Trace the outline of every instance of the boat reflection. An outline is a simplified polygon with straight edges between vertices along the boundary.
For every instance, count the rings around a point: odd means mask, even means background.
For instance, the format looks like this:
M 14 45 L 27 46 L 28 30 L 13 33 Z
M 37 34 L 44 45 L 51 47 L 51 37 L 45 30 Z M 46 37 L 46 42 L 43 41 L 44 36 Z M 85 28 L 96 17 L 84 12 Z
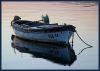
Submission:
M 63 65 L 70 65 L 68 66 L 72 65 L 72 64 L 77 58 L 74 51 L 71 47 L 70 44 L 66 46 L 61 46 L 63 45 L 59 46 L 61 45 L 58 46 L 58 45 L 43 43 L 30 41 L 19 38 L 15 36 L 10 37 L 12 38 L 12 43 L 11 44 L 13 48 L 18 50 L 19 52 L 23 53 L 27 53 L 32 54 L 33 59 L 35 57 L 36 58 L 40 58 L 47 59 L 47 60 L 52 62 L 55 63 Z

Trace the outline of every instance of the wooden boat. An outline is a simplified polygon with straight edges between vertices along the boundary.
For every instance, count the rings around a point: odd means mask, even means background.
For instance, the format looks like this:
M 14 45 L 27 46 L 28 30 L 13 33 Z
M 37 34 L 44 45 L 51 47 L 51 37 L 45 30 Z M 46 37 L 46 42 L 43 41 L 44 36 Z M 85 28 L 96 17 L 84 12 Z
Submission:
M 22 19 L 18 16 L 15 16 L 12 22 L 11 21 L 11 25 L 14 31 L 16 36 L 26 39 L 31 40 L 39 41 L 43 42 L 58 43 L 68 44 L 69 41 L 71 37 L 74 33 L 75 31 L 75 27 L 72 25 L 59 25 L 56 23 L 50 24 L 49 22 L 49 18 L 47 14 L 46 16 L 42 16 L 42 20 L 36 21 L 20 20 Z
M 76 54 L 75 56 L 75 51 L 73 49 L 70 44 L 67 46 L 60 45 L 62 46 L 51 44 L 43 43 L 39 42 L 29 41 L 19 38 L 15 36 L 12 40 L 12 47 L 13 47 L 15 51 L 16 48 L 19 52 L 24 53 L 26 53 L 31 54 L 33 58 L 42 58 L 50 61 L 51 62 L 63 65 L 70 65 L 74 63 L 74 62 L 77 58 Z

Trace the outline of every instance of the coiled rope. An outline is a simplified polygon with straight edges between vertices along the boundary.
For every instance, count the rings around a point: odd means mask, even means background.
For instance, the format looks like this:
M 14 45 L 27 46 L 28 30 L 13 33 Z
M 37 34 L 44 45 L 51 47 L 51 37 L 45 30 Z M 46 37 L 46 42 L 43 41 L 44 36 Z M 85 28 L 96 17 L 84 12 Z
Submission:
M 88 47 L 82 49 L 77 55 L 77 56 L 81 54 L 85 49 L 93 47 L 93 46 L 90 45 L 85 42 L 80 36 L 77 32 L 78 31 L 75 31 L 77 35 L 82 42 L 88 46 Z M 74 34 L 72 37 L 72 45 L 73 47 L 73 42 Z

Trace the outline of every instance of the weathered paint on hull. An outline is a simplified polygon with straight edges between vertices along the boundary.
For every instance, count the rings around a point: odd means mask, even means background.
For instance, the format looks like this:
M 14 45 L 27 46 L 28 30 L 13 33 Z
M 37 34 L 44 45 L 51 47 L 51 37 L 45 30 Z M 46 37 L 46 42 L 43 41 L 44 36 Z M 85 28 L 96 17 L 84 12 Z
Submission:
M 59 43 L 57 42 L 67 44 L 68 43 L 71 36 L 74 32 L 72 31 L 67 31 L 69 30 L 65 31 L 51 32 L 29 32 L 31 33 L 27 32 L 29 33 L 20 31 L 14 29 L 15 35 L 21 38 L 25 39 L 38 41 L 45 42 L 52 42 Z

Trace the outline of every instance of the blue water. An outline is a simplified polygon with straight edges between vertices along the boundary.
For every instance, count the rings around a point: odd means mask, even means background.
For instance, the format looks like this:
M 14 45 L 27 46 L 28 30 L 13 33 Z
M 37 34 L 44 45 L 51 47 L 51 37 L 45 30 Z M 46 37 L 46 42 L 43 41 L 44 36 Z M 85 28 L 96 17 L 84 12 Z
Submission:
M 42 69 L 71 69 L 69 70 L 76 69 L 98 69 L 98 31 L 98 3 L 96 2 L 89 1 L 87 2 L 83 1 L 79 2 L 71 1 L 64 1 L 60 2 L 2 2 L 2 67 L 3 71 L 5 69 Z M 54 23 L 56 22 L 60 24 L 66 23 L 69 24 L 74 25 L 79 34 L 82 38 L 85 41 L 89 44 L 93 46 L 92 48 L 89 48 L 85 50 L 79 55 L 78 54 L 77 58 L 70 66 L 66 64 L 67 65 L 60 64 L 56 62 L 54 62 L 45 58 L 43 58 L 43 56 L 46 57 L 46 54 L 42 55 L 42 58 L 40 58 L 41 54 L 37 55 L 38 56 L 37 58 L 31 54 L 30 55 L 28 49 L 22 49 L 27 51 L 25 52 L 27 53 L 19 52 L 20 51 L 15 48 L 15 50 L 12 46 L 12 42 L 11 37 L 13 33 L 14 33 L 10 25 L 11 20 L 12 20 L 15 15 L 19 15 L 22 19 L 35 20 L 41 19 L 41 15 L 43 14 L 48 14 L 50 19 L 50 23 Z M 38 47 L 43 47 L 50 52 L 49 50 L 52 50 L 50 51 L 55 53 L 51 56 L 53 56 L 59 53 L 60 55 L 60 50 L 68 50 L 66 49 L 68 48 L 56 49 L 50 47 L 60 47 L 60 46 L 47 45 L 43 44 L 32 43 L 34 47 L 34 50 L 36 47 L 42 50 L 44 50 Z M 80 41 L 80 40 L 75 33 L 74 40 L 74 45 L 73 49 L 76 55 L 83 49 L 87 47 L 87 45 L 86 45 Z M 17 42 L 19 46 L 25 46 L 29 47 L 28 43 L 31 44 L 28 42 L 22 42 L 18 43 L 17 41 L 14 41 L 16 44 Z M 62 56 L 67 56 L 66 53 L 68 54 L 68 51 L 66 51 L 64 55 Z M 52 49 L 48 49 L 45 47 L 49 47 Z M 54 59 L 57 61 L 54 56 L 53 60 Z M 25 44 L 25 45 L 22 44 L 26 43 Z M 54 52 L 58 51 L 57 52 L 57 53 Z M 68 56 L 67 60 L 69 58 Z M 71 52 L 73 52 L 72 50 Z M 47 58 L 49 58 L 48 56 Z M 62 57 L 61 58 L 62 60 Z

